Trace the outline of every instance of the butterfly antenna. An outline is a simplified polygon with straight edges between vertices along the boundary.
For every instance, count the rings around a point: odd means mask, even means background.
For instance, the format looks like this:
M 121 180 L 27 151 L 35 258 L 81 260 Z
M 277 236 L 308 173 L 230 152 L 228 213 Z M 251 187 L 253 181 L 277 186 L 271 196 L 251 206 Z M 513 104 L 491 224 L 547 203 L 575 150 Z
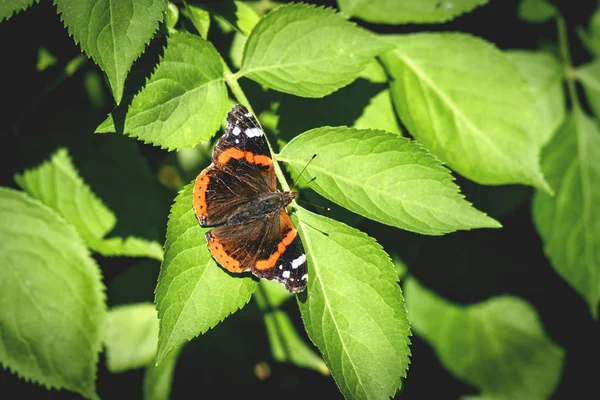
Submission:
M 307 163 L 301 171 L 293 183 L 292 188 L 292 189 L 295 188 L 296 184 L 301 176 L 304 172 L 310 163 L 314 160 L 317 155 L 317 153 L 314 153 L 310 160 Z M 307 183 L 309 183 L 316 179 L 316 177 L 314 178 L 313 178 Z
M 332 210 L 329 207 L 319 206 L 312 203 L 297 199 L 296 201 L 307 205 L 316 209 L 319 209 L 329 212 Z

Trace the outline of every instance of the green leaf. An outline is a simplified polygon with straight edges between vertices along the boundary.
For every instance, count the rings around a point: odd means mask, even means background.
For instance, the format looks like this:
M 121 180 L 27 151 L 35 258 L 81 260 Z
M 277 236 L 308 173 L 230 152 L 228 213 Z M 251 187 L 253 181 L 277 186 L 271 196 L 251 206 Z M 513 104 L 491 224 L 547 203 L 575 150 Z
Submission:
M 506 53 L 509 59 L 519 70 L 526 79 L 528 83 L 538 108 L 537 122 L 538 126 L 537 132 L 541 135 L 540 139 L 542 143 L 546 143 L 556 131 L 564 121 L 566 113 L 566 107 L 563 86 L 563 69 L 556 57 L 547 52 L 520 50 L 511 50 Z
M 6 19 L 7 20 L 14 14 L 27 9 L 35 3 L 39 3 L 39 0 L 12 0 L 10 1 L 4 1 L 0 2 L 0 22 Z
M 298 208 L 296 225 L 300 232 L 308 259 L 309 271 L 307 294 L 299 297 L 299 305 L 308 335 L 321 352 L 339 388 L 347 399 L 382 399 L 392 397 L 401 385 L 401 377 L 405 377 L 408 366 L 410 328 L 396 271 L 389 257 L 375 240 L 355 229 L 331 219 Z
M 365 108 L 363 114 L 354 122 L 353 127 L 357 129 L 375 129 L 400 134 L 401 132 L 397 122 L 396 117 L 391 100 L 391 96 L 389 90 L 385 89 L 373 97 Z
M 549 399 L 560 382 L 565 355 L 564 350 L 552 342 L 546 334 L 534 308 L 522 299 L 507 295 L 495 297 L 482 302 L 466 306 L 450 303 L 424 288 L 412 277 L 406 281 L 404 288 L 412 328 L 416 334 L 422 337 L 432 346 L 444 368 L 460 379 L 480 389 L 482 397 L 498 399 Z
M 460 193 L 449 171 L 434 157 L 415 142 L 394 134 L 373 130 L 360 130 L 344 127 L 324 127 L 309 131 L 295 138 L 282 150 L 277 159 L 286 163 L 297 173 L 305 166 L 313 154 L 319 154 L 305 169 L 306 181 L 315 178 L 310 187 L 326 198 L 358 214 L 386 224 L 422 234 L 438 235 L 464 229 L 500 227 L 499 223 L 471 206 Z
M 257 282 L 247 275 L 232 276 L 221 267 L 215 263 L 206 244 L 205 234 L 208 229 L 201 228 L 194 213 L 192 202 L 193 183 L 188 185 L 179 193 L 172 207 L 167 228 L 167 236 L 165 244 L 165 255 L 156 289 L 156 301 L 160 323 L 158 351 L 156 363 L 160 363 L 175 348 L 186 341 L 214 327 L 225 318 L 245 305 L 256 288 Z
M 91 247 L 91 248 L 104 256 L 119 256 L 142 257 L 149 257 L 158 260 L 162 260 L 163 256 L 163 248 L 158 242 L 145 240 L 141 238 L 131 236 L 124 239 L 120 237 L 114 237 L 95 242 Z
M 143 400 L 169 400 L 172 386 L 173 377 L 178 358 L 182 347 L 181 346 L 173 350 L 159 365 L 150 365 L 146 370 L 143 381 Z
M 168 4 L 165 0 L 125 0 L 116 2 L 109 0 L 54 0 L 63 21 L 69 32 L 81 47 L 107 75 L 115 101 L 118 105 L 122 98 L 125 80 L 133 63 L 144 50 L 145 45 L 149 43 L 157 29 Z
M 350 16 L 359 18 L 368 22 L 388 24 L 423 23 L 440 23 L 448 21 L 468 12 L 489 2 L 489 0 L 377 0 L 337 0 L 338 4 L 341 10 Z
M 558 274 L 586 299 L 594 319 L 598 319 L 598 304 L 600 300 L 600 212 L 598 208 L 600 201 L 600 130 L 597 125 L 597 121 L 586 116 L 579 108 L 575 108 L 572 114 L 545 149 L 543 155 L 543 170 L 549 182 L 556 190 L 556 196 L 552 197 L 537 191 L 533 201 L 533 216 L 536 227 L 544 243 L 544 250 Z
M 162 249 L 159 243 L 135 237 L 129 237 L 124 240 L 118 237 L 103 239 L 106 234 L 113 229 L 116 223 L 116 217 L 89 188 L 82 180 L 72 162 L 65 148 L 58 150 L 49 161 L 45 162 L 38 167 L 14 176 L 16 183 L 31 195 L 56 211 L 75 227 L 90 248 L 106 256 L 145 256 L 162 260 Z
M 196 29 L 203 39 L 207 39 L 210 26 L 210 14 L 206 11 L 200 8 L 190 4 L 186 3 L 183 12 L 185 16 L 189 18 Z
M 576 68 L 576 76 L 581 83 L 585 92 L 586 97 L 596 117 L 600 117 L 600 61 L 594 61 Z
M 519 2 L 517 11 L 520 18 L 528 22 L 535 23 L 542 23 L 552 18 L 557 14 L 557 10 L 554 5 L 553 5 L 546 0 L 520 0 Z
M 95 390 L 96 366 L 101 345 L 101 328 L 105 314 L 105 299 L 101 273 L 75 229 L 51 209 L 22 192 L 6 188 L 0 189 L 0 276 L 0 363 L 22 378 L 40 383 L 48 388 L 65 389 L 76 392 L 87 398 L 97 398 Z
M 248 36 L 256 24 L 259 22 L 260 18 L 254 9 L 249 5 L 241 1 L 221 1 L 217 2 L 196 3 L 195 5 L 201 8 L 232 28 L 236 30 L 245 36 Z
M 537 130 L 537 109 L 535 100 L 526 82 L 517 69 L 499 49 L 484 40 L 466 34 L 456 33 L 423 33 L 418 34 L 390 36 L 389 40 L 397 45 L 395 50 L 384 55 L 383 60 L 392 77 L 391 88 L 396 110 L 411 135 L 456 171 L 469 179 L 482 184 L 499 184 L 518 183 L 530 185 L 551 192 L 540 171 L 539 156 L 541 145 L 540 136 Z
M 121 132 L 144 141 L 170 150 L 191 147 L 202 141 L 208 141 L 219 128 L 227 110 L 227 92 L 223 78 L 223 68 L 219 54 L 211 44 L 198 36 L 187 33 L 174 33 L 169 37 L 164 57 L 144 88 L 134 98 L 128 110 L 119 107 L 96 129 L 96 133 Z
M 139 303 L 128 305 L 119 306 L 109 310 L 104 330 L 104 342 L 106 347 L 107 367 L 111 373 L 115 373 L 147 366 L 153 363 L 156 354 L 159 326 L 155 306 L 151 303 Z
M 254 292 L 254 296 L 262 312 L 266 327 L 272 355 L 274 360 L 283 363 L 290 363 L 300 367 L 312 369 L 325 375 L 329 375 L 329 370 L 321 357 L 315 353 L 312 347 L 306 344 L 296 329 L 289 316 L 280 306 L 288 299 L 294 296 L 286 290 L 280 283 L 274 281 L 262 280 L 258 290 Z
M 346 20 L 331 8 L 320 8 L 304 4 L 293 4 L 279 7 L 261 20 L 252 31 L 246 43 L 240 75 L 245 76 L 275 90 L 303 97 L 323 97 L 347 85 L 357 78 L 366 65 L 372 58 L 385 50 L 389 50 L 392 46 L 369 32 Z

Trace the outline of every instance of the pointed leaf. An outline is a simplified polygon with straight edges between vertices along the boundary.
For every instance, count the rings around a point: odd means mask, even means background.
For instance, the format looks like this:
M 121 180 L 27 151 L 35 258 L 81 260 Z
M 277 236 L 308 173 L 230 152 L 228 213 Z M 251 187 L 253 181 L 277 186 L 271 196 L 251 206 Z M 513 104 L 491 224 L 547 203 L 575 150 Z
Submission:
M 412 277 L 405 282 L 405 294 L 412 328 L 416 334 L 422 337 L 432 346 L 443 366 L 455 376 L 479 388 L 483 397 L 498 399 L 545 399 L 552 398 L 552 394 L 560 382 L 565 353 L 563 349 L 551 341 L 545 332 L 534 308 L 522 299 L 506 295 L 492 298 L 483 302 L 465 306 L 450 303 L 424 288 Z
M 282 285 L 274 281 L 262 280 L 258 290 L 254 292 L 254 296 L 261 311 L 262 311 L 272 354 L 274 360 L 283 363 L 290 363 L 300 367 L 312 369 L 325 375 L 329 375 L 329 370 L 321 357 L 303 340 L 286 312 L 280 308 L 281 304 L 287 299 L 294 297 Z
M 593 318 L 598 319 L 598 306 L 600 299 L 600 212 L 598 208 L 600 201 L 600 131 L 595 120 L 590 119 L 580 109 L 575 108 L 571 116 L 544 150 L 543 157 L 543 168 L 550 184 L 555 188 L 556 196 L 552 197 L 540 192 L 535 193 L 533 204 L 533 216 L 536 227 L 544 243 L 544 249 L 552 265 L 559 275 L 587 300 Z
M 331 8 L 319 8 L 304 4 L 293 4 L 280 7 L 266 15 L 252 31 L 246 43 L 240 74 L 258 82 L 272 89 L 304 97 L 323 97 L 347 85 L 357 78 L 366 65 L 372 58 L 385 50 L 389 50 L 392 46 L 369 32 L 346 20 Z
M 401 384 L 401 377 L 405 377 L 408 364 L 410 330 L 397 273 L 389 257 L 377 242 L 363 233 L 339 222 L 298 209 L 296 225 L 300 232 L 309 262 L 309 273 L 307 293 L 304 298 L 299 297 L 299 305 L 308 335 L 321 352 L 339 388 L 347 399 L 383 399 L 393 396 Z
M 389 38 L 397 47 L 383 56 L 383 61 L 392 77 L 391 88 L 396 110 L 410 134 L 453 169 L 469 179 L 482 184 L 522 183 L 551 192 L 540 171 L 539 156 L 541 145 L 540 136 L 537 131 L 537 110 L 535 101 L 526 82 L 516 68 L 501 51 L 482 39 L 460 33 L 424 33 L 418 34 L 393 36 Z
M 144 367 L 154 363 L 157 347 L 159 326 L 155 306 L 151 303 L 139 303 L 128 305 L 122 305 L 109 310 L 104 330 L 104 342 L 106 347 L 107 367 L 110 372 L 114 373 Z
M 13 0 L 9 1 L 4 1 L 0 2 L 0 23 L 4 20 L 8 20 L 13 14 L 18 13 L 30 7 L 35 3 L 39 3 L 39 0 Z
M 96 133 L 121 132 L 151 144 L 172 150 L 195 146 L 199 142 L 209 140 L 219 128 L 226 112 L 227 104 L 227 92 L 223 78 L 223 70 L 219 54 L 211 44 L 198 36 L 187 33 L 172 33 L 170 37 L 162 60 L 144 88 L 135 96 L 127 111 L 122 107 L 117 109 L 96 129 Z
M 87 398 L 98 398 L 95 392 L 96 366 L 99 352 L 101 348 L 101 329 L 105 314 L 105 301 L 100 270 L 90 255 L 83 241 L 72 226 L 51 209 L 22 192 L 5 188 L 0 188 L 0 270 L 0 363 L 21 377 L 41 384 L 49 388 L 65 389 L 76 392 Z
M 417 23 L 440 23 L 448 21 L 456 17 L 469 12 L 478 7 L 488 3 L 490 0 L 454 0 L 450 1 L 428 0 L 338 0 L 338 5 L 343 12 L 353 17 L 356 17 L 372 23 L 394 24 Z
M 118 105 L 121 100 L 126 77 L 133 63 L 143 51 L 157 30 L 168 3 L 164 0 L 122 0 L 117 2 L 109 0 L 54 0 L 63 21 L 69 32 L 81 47 L 107 75 L 115 101 Z
M 308 165 L 304 173 L 307 181 L 316 177 L 309 186 L 323 196 L 356 213 L 383 223 L 422 234 L 439 235 L 457 230 L 487 227 L 500 227 L 499 223 L 471 206 L 460 193 L 449 171 L 435 158 L 415 142 L 394 134 L 373 130 L 359 130 L 343 127 L 325 127 L 309 131 L 293 139 L 276 158 L 286 163 L 298 174 L 314 153 L 319 155 Z
M 249 300 L 257 285 L 256 281 L 247 275 L 232 276 L 221 267 L 215 263 L 206 244 L 205 233 L 209 230 L 201 228 L 192 208 L 192 200 L 193 184 L 188 184 L 179 194 L 175 200 L 169 218 L 165 248 L 165 255 L 156 289 L 156 301 L 160 323 L 158 351 L 156 362 L 160 363 L 171 351 L 181 344 L 211 329 L 228 316 L 244 306 Z
M 116 217 L 90 189 L 83 181 L 76 170 L 66 149 L 58 150 L 50 159 L 37 167 L 14 176 L 16 183 L 31 195 L 56 211 L 75 227 L 90 248 L 106 256 L 145 256 L 162 260 L 162 249 L 159 243 L 135 237 L 129 237 L 124 240 L 118 237 L 103 239 L 106 234 L 113 229 L 116 223 Z
M 506 53 L 507 57 L 518 69 L 526 79 L 528 83 L 538 108 L 538 115 L 537 119 L 538 127 L 535 131 L 539 133 L 541 142 L 546 143 L 556 131 L 564 121 L 566 113 L 566 107 L 563 86 L 563 69 L 557 58 L 550 53 L 538 51 L 516 50 L 511 50 Z

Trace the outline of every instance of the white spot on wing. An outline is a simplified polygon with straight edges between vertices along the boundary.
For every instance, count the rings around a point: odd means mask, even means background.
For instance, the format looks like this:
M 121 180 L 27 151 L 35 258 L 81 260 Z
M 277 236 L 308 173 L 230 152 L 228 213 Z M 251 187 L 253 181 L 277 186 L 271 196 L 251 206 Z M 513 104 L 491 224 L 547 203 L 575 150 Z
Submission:
M 283 265 L 279 265 L 279 269 L 282 270 L 283 269 Z
M 288 279 L 290 275 L 290 271 L 288 270 L 284 271 L 282 274 L 283 278 L 287 279 L 287 277 Z
M 239 139 L 235 139 L 235 143 L 238 144 L 239 143 Z
M 245 116 L 249 118 L 253 117 L 252 116 L 252 114 L 250 113 L 246 113 Z
M 306 257 L 305 254 L 303 254 L 296 259 L 292 260 L 291 264 L 293 269 L 296 269 L 306 261 Z
M 307 274 L 304 274 L 301 278 L 301 280 L 307 280 Z
M 258 128 L 248 128 L 244 132 L 246 136 L 251 138 L 254 137 L 262 136 L 263 134 L 262 130 Z
M 235 126 L 232 131 L 233 134 L 237 136 L 238 135 L 242 132 L 241 131 L 239 127 Z

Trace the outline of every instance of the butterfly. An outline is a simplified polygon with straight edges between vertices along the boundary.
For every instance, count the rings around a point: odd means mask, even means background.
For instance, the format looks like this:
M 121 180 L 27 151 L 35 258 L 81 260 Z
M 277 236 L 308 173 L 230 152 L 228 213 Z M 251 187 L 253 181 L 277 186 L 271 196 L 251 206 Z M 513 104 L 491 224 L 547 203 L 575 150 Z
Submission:
M 282 192 L 278 190 L 272 157 L 263 131 L 254 116 L 243 105 L 238 104 L 228 113 L 225 134 L 220 138 L 213 151 L 211 164 L 196 177 L 193 193 L 193 208 L 201 227 L 216 227 L 205 234 L 208 246 L 214 259 L 225 269 L 234 273 L 250 271 L 259 278 L 280 281 L 290 293 L 302 292 L 306 287 L 308 279 L 307 259 L 299 235 L 285 208 L 296 198 L 296 192 Z

